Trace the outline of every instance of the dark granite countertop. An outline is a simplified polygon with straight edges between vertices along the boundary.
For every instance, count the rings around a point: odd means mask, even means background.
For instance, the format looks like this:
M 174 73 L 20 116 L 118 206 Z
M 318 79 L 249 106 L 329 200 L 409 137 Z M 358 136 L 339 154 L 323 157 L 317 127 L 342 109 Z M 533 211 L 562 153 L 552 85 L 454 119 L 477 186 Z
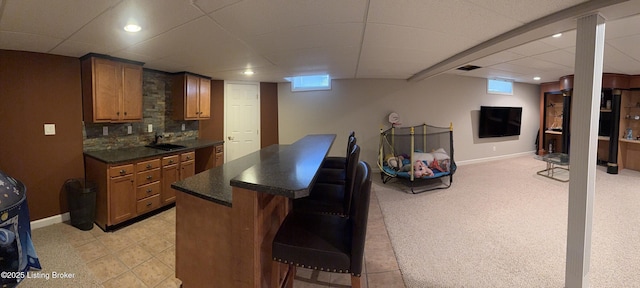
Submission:
M 232 206 L 232 188 L 229 184 L 230 180 L 248 168 L 277 154 L 286 148 L 286 145 L 273 145 L 224 164 L 221 166 L 212 168 L 180 181 L 176 182 L 171 185 L 174 189 L 211 201 L 230 207 Z
M 93 151 L 85 151 L 84 154 L 85 155 L 110 164 L 125 162 L 139 159 L 155 157 L 160 157 L 164 155 L 173 154 L 179 152 L 214 146 L 224 143 L 222 140 L 209 140 L 197 139 L 195 140 L 191 140 L 172 142 L 171 143 L 185 146 L 185 148 L 168 151 L 152 148 L 142 146 L 129 148 L 105 150 Z
M 308 135 L 289 146 L 283 149 L 277 154 L 260 162 L 244 171 L 231 180 L 230 185 L 237 187 L 264 193 L 283 196 L 294 199 L 308 196 L 315 179 L 316 174 L 328 153 L 336 136 L 335 134 L 322 134 L 320 135 Z

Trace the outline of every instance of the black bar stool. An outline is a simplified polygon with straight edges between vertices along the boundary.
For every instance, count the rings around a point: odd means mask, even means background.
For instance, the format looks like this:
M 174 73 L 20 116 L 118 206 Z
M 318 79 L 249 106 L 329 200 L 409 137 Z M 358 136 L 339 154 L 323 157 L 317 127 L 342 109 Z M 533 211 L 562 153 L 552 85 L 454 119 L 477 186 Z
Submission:
M 309 196 L 293 200 L 293 210 L 311 213 L 319 213 L 343 215 L 348 215 L 349 211 L 352 194 L 354 190 L 354 179 L 356 172 L 357 165 L 359 160 L 360 147 L 355 143 L 349 154 L 347 164 L 344 170 L 345 177 L 344 184 L 324 183 L 316 182 L 310 192 Z
M 371 184 L 371 168 L 366 162 L 360 161 L 357 165 L 353 198 L 348 217 L 333 215 L 301 212 L 295 210 L 288 214 L 278 230 L 272 244 L 272 287 L 279 287 L 283 284 L 288 284 L 292 287 L 296 267 L 304 267 L 316 270 L 339 273 L 351 273 L 351 287 L 361 287 L 361 278 L 370 198 Z M 281 272 L 281 263 L 288 265 L 289 275 Z

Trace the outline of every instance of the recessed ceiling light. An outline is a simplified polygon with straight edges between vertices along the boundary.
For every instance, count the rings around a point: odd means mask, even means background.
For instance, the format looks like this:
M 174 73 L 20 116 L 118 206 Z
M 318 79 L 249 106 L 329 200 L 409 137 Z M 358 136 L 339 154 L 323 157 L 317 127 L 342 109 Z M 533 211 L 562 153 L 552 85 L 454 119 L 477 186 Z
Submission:
M 558 33 L 551 36 L 554 38 L 558 38 L 562 36 L 562 33 Z
M 245 74 L 243 75 L 252 75 L 255 73 L 251 70 L 247 70 L 241 73 Z
M 541 77 L 535 76 L 537 77 L 533 77 L 533 80 L 537 81 L 541 80 Z
M 126 31 L 129 32 L 133 32 L 133 33 L 141 31 L 141 27 L 139 25 L 133 24 L 129 24 L 124 27 L 125 32 Z

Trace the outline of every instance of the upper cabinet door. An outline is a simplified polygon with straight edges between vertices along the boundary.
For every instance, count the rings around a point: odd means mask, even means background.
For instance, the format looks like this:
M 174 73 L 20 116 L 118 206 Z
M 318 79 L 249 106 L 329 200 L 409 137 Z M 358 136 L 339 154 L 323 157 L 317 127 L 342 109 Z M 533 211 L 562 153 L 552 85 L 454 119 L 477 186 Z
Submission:
M 199 94 L 199 105 L 198 103 L 199 111 L 199 118 L 206 119 L 210 118 L 210 108 L 211 81 L 210 79 L 202 78 L 200 79 Z
M 172 94 L 173 110 L 173 119 L 178 120 L 195 120 L 210 119 L 210 98 L 211 82 L 210 78 L 200 76 L 189 73 L 179 73 L 174 76 L 174 81 Z
M 118 119 L 118 112 L 120 108 L 118 86 L 120 69 L 117 63 L 102 59 L 95 59 L 93 67 L 94 72 L 93 87 L 93 116 L 96 122 L 101 121 L 109 122 Z
M 193 119 L 198 118 L 199 114 L 198 102 L 199 94 L 199 77 L 193 75 L 187 74 L 186 77 L 185 98 L 184 102 L 185 108 L 185 119 Z
M 141 66 L 123 63 L 122 67 L 123 82 L 123 87 L 122 91 L 123 95 L 122 108 L 123 114 L 121 118 L 123 120 L 127 120 L 124 122 L 140 121 L 142 118 L 143 99 L 142 84 L 143 71 Z
M 142 107 L 143 103 L 142 94 L 142 74 L 143 76 L 142 64 L 131 63 L 94 56 L 86 56 L 81 58 L 82 68 L 83 113 L 85 122 L 93 122 L 97 123 L 102 122 L 127 122 L 142 121 Z

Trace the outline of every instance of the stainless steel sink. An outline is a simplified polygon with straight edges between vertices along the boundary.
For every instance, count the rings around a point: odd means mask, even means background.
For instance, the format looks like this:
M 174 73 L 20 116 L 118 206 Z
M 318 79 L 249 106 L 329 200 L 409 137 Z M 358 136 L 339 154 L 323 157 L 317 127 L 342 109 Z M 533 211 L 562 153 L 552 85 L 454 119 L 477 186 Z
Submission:
M 186 146 L 168 143 L 162 143 L 160 144 L 152 144 L 144 146 L 147 147 L 161 150 L 168 151 L 176 150 L 186 148 Z

